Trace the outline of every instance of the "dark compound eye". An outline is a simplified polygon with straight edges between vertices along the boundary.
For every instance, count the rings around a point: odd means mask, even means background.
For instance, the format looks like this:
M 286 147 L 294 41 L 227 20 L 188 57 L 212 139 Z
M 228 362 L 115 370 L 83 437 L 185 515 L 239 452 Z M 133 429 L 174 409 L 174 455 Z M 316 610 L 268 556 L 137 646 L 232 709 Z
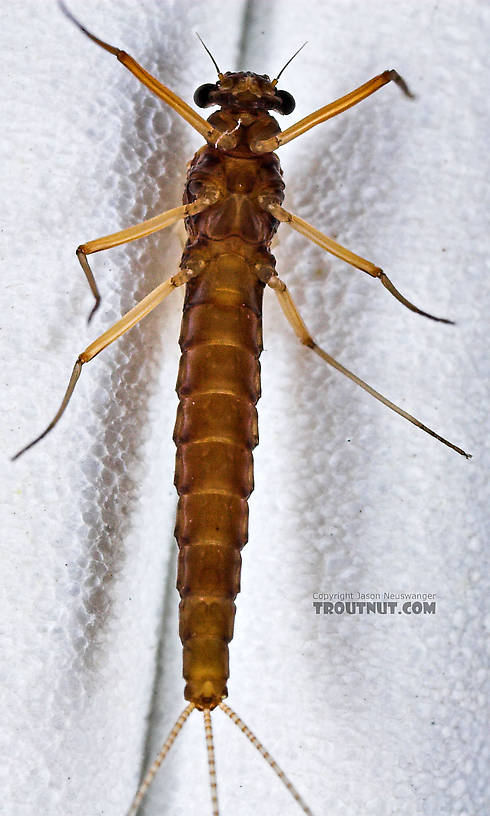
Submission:
M 290 114 L 295 108 L 295 102 L 294 98 L 290 93 L 286 91 L 278 90 L 275 94 L 280 97 L 281 101 L 281 105 L 279 109 L 279 112 L 284 115 Z
M 215 90 L 215 85 L 208 83 L 202 85 L 198 87 L 194 94 L 193 98 L 195 103 L 199 107 L 204 108 L 216 103 L 211 102 L 209 98 L 211 91 Z

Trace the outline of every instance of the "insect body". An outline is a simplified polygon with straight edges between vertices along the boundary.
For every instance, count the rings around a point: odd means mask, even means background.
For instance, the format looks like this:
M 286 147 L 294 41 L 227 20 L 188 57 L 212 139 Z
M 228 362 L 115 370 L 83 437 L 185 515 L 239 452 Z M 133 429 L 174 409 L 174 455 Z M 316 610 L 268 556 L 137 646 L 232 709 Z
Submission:
M 87 255 L 146 236 L 184 218 L 188 236 L 179 272 L 160 285 L 78 356 L 61 408 L 46 430 L 20 453 L 42 438 L 56 423 L 66 407 L 83 366 L 159 304 L 176 287 L 187 285 L 180 341 L 182 352 L 177 387 L 179 405 L 174 437 L 177 447 L 176 485 L 179 495 L 176 532 L 179 549 L 180 634 L 184 651 L 185 698 L 189 701 L 133 802 L 130 813 L 135 813 L 155 772 L 194 706 L 204 712 L 214 813 L 218 813 L 210 712 L 220 705 L 259 748 L 306 813 L 311 813 L 279 768 L 238 717 L 223 702 L 227 695 L 228 645 L 233 635 L 236 596 L 239 590 L 241 550 L 247 539 L 247 500 L 253 488 L 252 450 L 258 441 L 256 403 L 260 395 L 259 355 L 262 349 L 262 298 L 265 285 L 275 290 L 284 313 L 302 343 L 386 405 L 461 454 L 468 455 L 379 394 L 318 347 L 305 326 L 283 281 L 277 275 L 270 245 L 280 221 L 287 223 L 323 248 L 381 281 L 384 287 L 408 308 L 432 318 L 401 295 L 381 268 L 347 250 L 283 207 L 284 183 L 275 149 L 358 102 L 392 80 L 409 96 L 408 88 L 395 70 L 385 71 L 353 92 L 324 107 L 282 132 L 271 112 L 290 113 L 295 107 L 290 94 L 277 88 L 278 78 L 246 72 L 218 73 L 218 82 L 201 86 L 193 98 L 200 107 L 219 106 L 207 121 L 147 72 L 126 53 L 98 39 L 75 21 L 87 36 L 119 59 L 138 79 L 184 117 L 206 140 L 189 167 L 183 205 L 122 231 L 81 245 L 76 253 L 95 297 L 94 312 L 101 301 Z
M 216 707 L 227 694 L 228 644 L 233 635 L 234 599 L 239 590 L 240 552 L 247 539 L 247 500 L 253 488 L 252 450 L 258 440 L 256 403 L 260 395 L 259 355 L 262 349 L 262 297 L 265 284 L 276 273 L 269 247 L 278 222 L 261 204 L 264 196 L 282 203 L 284 186 L 278 160 L 274 154 L 254 155 L 249 144 L 253 138 L 266 138 L 280 130 L 264 106 L 282 106 L 269 78 L 242 73 L 225 75 L 210 96 L 213 101 L 230 100 L 226 114 L 216 113 L 209 119 L 214 126 L 237 134 L 237 145 L 227 152 L 208 144 L 195 156 L 189 170 L 184 201 L 188 205 L 203 196 L 217 198 L 216 204 L 187 220 L 189 236 L 180 267 L 193 274 L 187 285 L 180 342 L 182 353 L 177 388 L 180 401 L 174 438 L 177 445 L 176 486 L 180 496 L 176 532 L 179 550 L 178 588 L 182 598 L 180 633 L 184 648 L 185 697 L 201 708 Z

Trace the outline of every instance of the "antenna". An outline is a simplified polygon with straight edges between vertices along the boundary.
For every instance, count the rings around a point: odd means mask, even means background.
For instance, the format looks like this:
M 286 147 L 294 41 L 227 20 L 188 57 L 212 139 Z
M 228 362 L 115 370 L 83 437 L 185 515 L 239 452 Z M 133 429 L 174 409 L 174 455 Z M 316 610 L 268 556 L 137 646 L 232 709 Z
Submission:
M 279 78 L 286 68 L 297 55 L 306 45 L 308 41 L 305 41 L 303 44 L 293 55 L 286 63 L 281 70 L 275 79 L 272 81 L 274 85 L 276 85 Z
M 223 77 L 222 76 L 222 73 L 219 68 L 216 61 L 213 56 L 212 54 L 202 39 L 198 32 L 195 32 L 199 40 L 211 59 L 217 71 L 219 78 Z

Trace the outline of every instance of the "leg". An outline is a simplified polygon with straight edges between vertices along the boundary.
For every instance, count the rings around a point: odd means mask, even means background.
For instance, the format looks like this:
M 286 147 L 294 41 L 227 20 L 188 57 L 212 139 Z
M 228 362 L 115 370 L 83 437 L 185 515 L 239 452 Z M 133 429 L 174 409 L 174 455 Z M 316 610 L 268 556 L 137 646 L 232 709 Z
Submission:
M 138 80 L 169 105 L 184 119 L 207 140 L 214 143 L 222 134 L 212 126 L 177 95 L 161 83 L 138 64 L 132 57 L 122 50 L 107 43 L 98 38 L 90 32 L 72 15 L 63 2 L 59 1 L 59 6 L 63 13 L 90 39 L 102 48 L 112 54 L 132 73 L 136 76 Z
M 73 369 L 69 383 L 60 407 L 54 418 L 42 433 L 12 457 L 12 462 L 47 435 L 55 426 L 63 414 L 73 393 L 76 384 L 79 378 L 83 364 L 90 361 L 111 343 L 131 329 L 136 323 L 148 314 L 176 288 L 187 282 L 195 273 L 190 270 L 180 270 L 177 274 L 158 286 L 144 298 L 124 316 L 92 343 L 79 355 Z
M 283 281 L 274 276 L 268 282 L 278 297 L 280 305 L 287 319 L 301 343 L 309 347 L 327 363 L 342 373 L 378 400 L 398 414 L 403 417 L 441 442 L 467 458 L 472 456 L 439 435 L 408 413 L 390 401 L 338 362 L 317 345 L 309 333 Z
M 285 222 L 327 251 L 351 265 L 379 279 L 384 286 L 392 295 L 410 310 L 436 321 L 454 325 L 454 321 L 436 317 L 418 308 L 405 298 L 395 287 L 383 270 L 368 261 L 346 249 L 329 238 L 299 217 L 289 212 L 279 205 L 274 203 L 268 203 L 264 200 L 263 205 L 269 211 L 280 221 Z
M 76 251 L 76 255 L 85 274 L 91 290 L 95 298 L 95 304 L 87 319 L 89 323 L 100 303 L 101 299 L 96 282 L 86 256 L 90 254 L 115 247 L 146 236 L 165 228 L 179 220 L 200 212 L 209 206 L 214 202 L 215 198 L 211 192 L 209 195 L 201 198 L 190 204 L 171 209 L 141 223 L 112 234 L 94 240 L 79 246 Z
M 294 139 L 316 125 L 322 123 L 355 105 L 389 82 L 394 81 L 409 98 L 414 98 L 403 78 L 393 69 L 383 72 L 353 91 L 333 102 L 319 109 L 277 135 L 266 140 L 258 141 L 254 144 L 252 149 L 257 153 L 270 152 L 275 150 L 280 146 Z

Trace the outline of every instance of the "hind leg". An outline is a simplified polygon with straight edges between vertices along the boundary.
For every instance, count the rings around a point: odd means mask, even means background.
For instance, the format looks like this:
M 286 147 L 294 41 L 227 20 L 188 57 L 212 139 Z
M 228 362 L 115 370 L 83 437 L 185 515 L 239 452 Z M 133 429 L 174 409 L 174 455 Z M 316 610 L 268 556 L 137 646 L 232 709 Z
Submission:
M 190 270 L 180 270 L 177 274 L 158 286 L 104 333 L 94 341 L 78 356 L 73 369 L 68 386 L 59 408 L 53 419 L 41 434 L 15 454 L 11 460 L 15 460 L 47 435 L 55 426 L 62 416 L 69 402 L 81 373 L 82 367 L 85 363 L 89 362 L 109 345 L 128 331 L 165 299 L 175 289 L 188 281 L 195 273 Z
M 284 282 L 274 275 L 267 283 L 276 293 L 282 310 L 300 342 L 310 348 L 323 360 L 362 388 L 379 401 L 392 410 L 455 451 L 467 458 L 471 458 L 471 455 L 430 429 L 413 416 L 389 400 L 332 357 L 320 347 L 316 343 L 310 334 L 300 315 L 294 302 Z

